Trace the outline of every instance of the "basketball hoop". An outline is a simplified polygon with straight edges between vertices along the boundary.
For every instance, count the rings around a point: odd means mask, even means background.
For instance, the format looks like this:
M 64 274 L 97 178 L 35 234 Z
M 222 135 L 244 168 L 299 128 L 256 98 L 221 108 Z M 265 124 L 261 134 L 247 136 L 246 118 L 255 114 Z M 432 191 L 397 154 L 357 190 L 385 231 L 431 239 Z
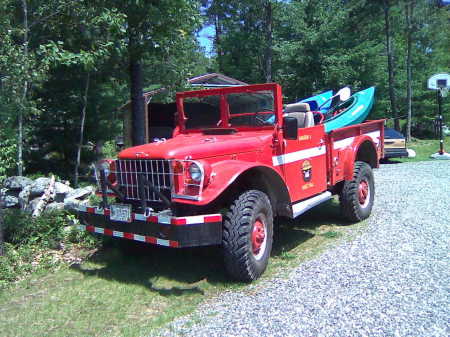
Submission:
M 437 159 L 441 159 L 450 160 L 450 154 L 444 151 L 443 128 L 443 121 L 442 104 L 443 98 L 447 97 L 450 84 L 450 74 L 444 73 L 435 74 L 428 79 L 428 89 L 436 91 L 436 96 L 438 108 L 438 114 L 437 121 L 438 119 L 437 127 L 439 131 L 439 151 L 431 155 L 432 158 Z

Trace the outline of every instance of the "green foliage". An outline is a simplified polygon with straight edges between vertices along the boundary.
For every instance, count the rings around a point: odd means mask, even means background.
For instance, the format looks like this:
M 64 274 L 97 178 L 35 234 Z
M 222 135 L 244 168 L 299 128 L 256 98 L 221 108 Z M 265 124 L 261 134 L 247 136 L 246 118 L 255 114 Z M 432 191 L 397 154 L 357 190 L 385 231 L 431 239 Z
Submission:
M 68 225 L 68 214 L 65 212 L 59 212 L 45 213 L 41 216 L 35 218 L 30 215 L 22 213 L 20 210 L 8 210 L 4 216 L 4 224 L 5 240 L 11 244 L 22 245 L 36 244 L 48 248 L 56 248 L 58 243 L 62 241 L 64 237 L 64 227 Z
M 116 158 L 118 153 L 117 154 L 116 142 L 112 140 L 108 140 L 110 141 L 106 141 L 102 149 L 104 158 Z
M 4 217 L 5 255 L 0 257 L 0 288 L 4 287 L 11 282 L 16 280 L 32 272 L 44 269 L 50 269 L 55 267 L 61 263 L 51 252 L 67 248 L 73 245 L 78 245 L 84 249 L 90 249 L 98 246 L 101 241 L 87 232 L 78 230 L 73 224 L 77 221 L 75 216 L 65 211 L 56 211 L 49 213 L 44 213 L 39 217 L 33 218 L 29 214 L 25 214 L 18 210 L 10 209 L 5 212 Z
M 280 1 L 271 0 L 273 7 L 273 80 L 283 85 L 283 92 L 286 97 L 286 103 L 324 91 L 350 85 L 353 91 L 376 85 L 376 102 L 370 118 L 391 118 L 388 84 L 385 27 L 383 1 L 351 0 L 345 2 L 330 0 Z M 226 74 L 251 83 L 264 82 L 264 66 L 263 61 L 264 47 L 267 43 L 264 33 L 265 18 L 262 7 L 269 0 L 253 1 L 238 1 L 234 0 L 218 1 L 210 0 L 206 6 L 206 19 L 216 28 L 215 55 L 220 70 Z M 426 79 L 435 72 L 447 72 L 450 61 L 449 7 L 439 8 L 431 1 L 417 0 L 414 13 L 412 64 L 413 68 L 413 119 L 434 118 L 436 112 L 433 93 L 426 89 Z M 395 83 L 394 91 L 397 97 L 399 115 L 406 119 L 407 108 L 406 95 L 406 44 L 405 1 L 391 1 L 390 13 L 393 39 Z M 443 111 L 449 111 L 450 105 L 446 105 Z
M 16 140 L 12 137 L 8 137 L 5 131 L 2 127 L 0 130 L 0 149 L 1 147 L 0 156 L 0 182 L 8 176 L 12 174 L 15 168 L 15 164 Z
M 16 247 L 13 245 L 5 242 L 4 249 L 5 252 L 4 256 L 0 256 L 0 289 L 7 286 L 8 283 L 15 281 L 19 277 L 23 275 L 32 271 L 33 269 L 32 263 L 36 252 L 36 248 L 31 246 L 22 246 Z

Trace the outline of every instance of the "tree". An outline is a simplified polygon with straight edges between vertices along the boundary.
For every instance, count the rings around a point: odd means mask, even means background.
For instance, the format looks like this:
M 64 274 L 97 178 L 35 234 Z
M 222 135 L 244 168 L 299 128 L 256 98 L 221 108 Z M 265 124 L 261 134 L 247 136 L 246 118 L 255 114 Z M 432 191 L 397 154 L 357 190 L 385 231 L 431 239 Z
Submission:
M 220 1 L 205 1 L 207 22 L 215 27 L 215 36 L 214 45 L 216 52 L 216 57 L 219 71 L 250 83 L 261 82 L 271 82 L 273 75 L 273 43 L 274 11 L 277 11 L 279 3 L 273 0 L 243 1 L 232 0 Z
M 273 49 L 273 8 L 271 0 L 266 0 L 264 4 L 265 18 L 263 25 L 265 29 L 265 56 L 264 54 L 265 62 L 265 72 L 266 82 L 272 82 L 272 71 Z
M 175 53 L 177 51 L 172 48 L 179 39 L 185 39 L 187 35 L 191 36 L 191 32 L 197 28 L 199 21 L 198 5 L 196 1 L 182 0 L 168 0 L 164 1 L 160 0 L 151 1 L 137 0 L 125 0 L 116 5 L 118 10 L 126 16 L 127 23 L 125 27 L 126 31 L 126 42 L 128 54 L 131 104 L 132 112 L 133 138 L 133 145 L 144 144 L 145 126 L 143 88 L 144 83 L 143 74 L 143 60 L 147 57 L 154 55 L 160 55 L 166 50 L 170 50 Z
M 3 218 L 3 211 L 4 203 L 3 199 L 0 199 L 0 257 L 4 255 L 4 242 L 3 225 L 4 221 Z
M 398 117 L 397 107 L 396 103 L 395 82 L 395 67 L 394 52 L 394 48 L 392 40 L 391 19 L 391 9 L 392 5 L 390 0 L 383 0 L 383 6 L 385 22 L 386 49 L 387 56 L 388 70 L 388 78 L 389 92 L 391 112 L 393 116 L 394 120 L 394 126 L 396 130 L 400 130 L 400 125 Z

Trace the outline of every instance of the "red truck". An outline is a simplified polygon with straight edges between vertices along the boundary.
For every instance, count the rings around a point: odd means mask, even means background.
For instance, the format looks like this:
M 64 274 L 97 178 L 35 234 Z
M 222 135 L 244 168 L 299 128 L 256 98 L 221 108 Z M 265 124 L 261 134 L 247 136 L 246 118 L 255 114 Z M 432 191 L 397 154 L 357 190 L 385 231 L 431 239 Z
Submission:
M 102 202 L 100 207 L 83 206 L 79 208 L 80 227 L 91 232 L 176 248 L 213 245 L 222 245 L 226 270 L 230 276 L 241 281 L 254 281 L 265 271 L 271 251 L 273 238 L 273 220 L 277 215 L 293 218 L 339 194 L 343 215 L 351 222 L 361 221 L 370 215 L 374 198 L 374 183 L 372 169 L 378 166 L 383 153 L 383 120 L 366 122 L 325 133 L 323 124 L 316 124 L 307 104 L 290 104 L 283 109 L 281 86 L 272 83 L 176 93 L 177 123 L 172 138 L 122 150 L 116 160 L 103 160 L 97 166 L 97 175 Z

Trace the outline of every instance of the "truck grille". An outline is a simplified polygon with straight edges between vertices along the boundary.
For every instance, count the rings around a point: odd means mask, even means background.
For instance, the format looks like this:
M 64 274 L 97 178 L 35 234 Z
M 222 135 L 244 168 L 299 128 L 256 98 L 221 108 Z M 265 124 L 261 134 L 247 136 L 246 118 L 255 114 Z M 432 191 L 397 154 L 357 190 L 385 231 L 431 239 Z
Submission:
M 159 159 L 152 159 L 150 160 L 116 160 L 116 175 L 119 188 L 128 200 L 141 200 L 139 192 L 141 181 L 147 181 L 153 185 L 152 186 L 170 199 L 172 185 L 170 161 Z M 160 202 L 161 200 L 155 192 L 147 184 L 143 184 L 143 189 L 145 200 L 152 202 Z

